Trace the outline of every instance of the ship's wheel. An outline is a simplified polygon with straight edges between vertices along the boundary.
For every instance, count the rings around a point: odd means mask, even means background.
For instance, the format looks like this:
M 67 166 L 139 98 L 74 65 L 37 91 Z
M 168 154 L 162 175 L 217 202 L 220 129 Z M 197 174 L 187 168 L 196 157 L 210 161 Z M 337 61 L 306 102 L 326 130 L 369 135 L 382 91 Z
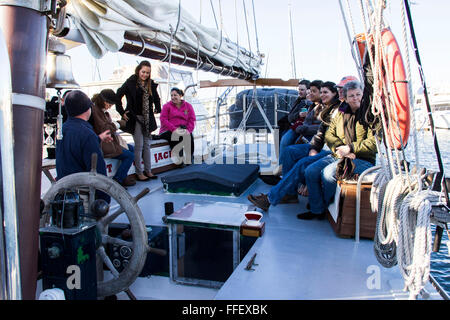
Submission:
M 61 179 L 52 185 L 45 195 L 43 199 L 45 205 L 44 213 L 50 213 L 50 202 L 54 200 L 56 195 L 63 190 L 71 190 L 84 189 L 89 190 L 89 208 L 94 201 L 96 190 L 100 190 L 112 197 L 111 202 L 116 201 L 118 208 L 101 218 L 97 219 L 97 228 L 101 236 L 101 242 L 98 246 L 97 251 L 97 297 L 104 297 L 111 296 L 120 292 L 125 291 L 130 298 L 134 298 L 129 287 L 136 279 L 140 273 L 145 263 L 147 252 L 154 252 L 158 254 L 165 254 L 161 250 L 155 249 L 148 246 L 148 238 L 144 219 L 141 211 L 136 202 L 150 191 L 147 187 L 139 195 L 133 197 L 119 184 L 112 179 L 97 173 L 95 167 L 91 172 L 77 173 L 69 175 Z M 132 254 L 128 263 L 121 272 L 117 271 L 107 254 L 105 248 L 108 244 L 126 246 L 132 249 Z M 108 226 L 118 217 L 125 213 L 129 221 L 131 228 L 131 241 L 127 241 L 120 238 L 112 237 L 108 235 Z M 113 278 L 103 282 L 103 262 L 112 273 Z

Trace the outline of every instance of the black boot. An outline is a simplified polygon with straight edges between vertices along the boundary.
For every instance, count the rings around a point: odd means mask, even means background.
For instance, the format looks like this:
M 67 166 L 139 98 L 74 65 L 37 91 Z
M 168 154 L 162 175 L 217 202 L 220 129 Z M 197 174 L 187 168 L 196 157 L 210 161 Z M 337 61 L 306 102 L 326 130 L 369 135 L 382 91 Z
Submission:
M 312 220 L 314 219 L 321 220 L 325 219 L 326 215 L 326 212 L 323 212 L 319 214 L 311 213 L 313 212 L 309 211 L 304 213 L 298 214 L 297 213 L 297 218 L 303 220 Z

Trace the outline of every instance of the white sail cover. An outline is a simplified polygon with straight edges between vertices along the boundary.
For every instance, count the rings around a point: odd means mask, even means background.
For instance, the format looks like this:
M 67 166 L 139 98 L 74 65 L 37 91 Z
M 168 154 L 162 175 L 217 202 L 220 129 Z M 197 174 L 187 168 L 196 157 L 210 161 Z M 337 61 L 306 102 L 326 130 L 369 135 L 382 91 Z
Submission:
M 238 46 L 226 38 L 221 38 L 221 32 L 216 29 L 206 27 L 200 24 L 185 10 L 179 6 L 179 2 L 175 0 L 70 0 L 66 8 L 69 19 L 79 30 L 91 54 L 96 58 L 102 58 L 108 51 L 115 52 L 120 50 L 124 43 L 124 32 L 136 33 L 152 41 L 164 43 L 169 46 L 171 42 L 174 48 L 180 48 L 194 52 L 198 50 L 203 55 L 217 60 L 226 66 L 238 67 L 252 74 L 259 74 L 261 63 L 261 58 Z

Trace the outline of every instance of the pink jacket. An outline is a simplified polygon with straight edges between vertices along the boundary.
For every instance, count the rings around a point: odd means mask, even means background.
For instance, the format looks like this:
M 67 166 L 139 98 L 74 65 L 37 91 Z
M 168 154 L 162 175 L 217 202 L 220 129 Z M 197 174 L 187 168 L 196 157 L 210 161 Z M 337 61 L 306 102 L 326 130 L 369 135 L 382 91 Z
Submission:
M 160 134 L 170 130 L 172 132 L 182 125 L 185 125 L 190 134 L 194 130 L 196 119 L 195 113 L 192 105 L 185 101 L 184 100 L 182 104 L 179 108 L 174 104 L 170 101 L 163 106 L 160 116 L 161 127 L 160 128 Z

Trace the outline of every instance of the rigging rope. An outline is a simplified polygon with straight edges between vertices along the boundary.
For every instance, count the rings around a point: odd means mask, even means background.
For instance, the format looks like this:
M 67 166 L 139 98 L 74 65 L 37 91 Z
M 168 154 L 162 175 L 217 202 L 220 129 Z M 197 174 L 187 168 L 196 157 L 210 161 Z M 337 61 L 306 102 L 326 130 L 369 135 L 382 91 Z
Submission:
M 409 47 L 407 37 L 406 12 L 403 5 L 403 0 L 400 0 L 401 4 L 402 12 L 402 28 L 404 44 L 405 51 L 406 69 L 406 79 L 408 83 L 408 91 L 410 99 L 411 105 L 414 106 L 414 97 L 412 89 L 411 76 L 411 72 L 409 52 Z M 415 108 L 410 108 L 410 115 L 412 119 L 412 126 L 414 146 L 416 166 L 418 169 L 420 166 L 420 161 L 418 147 L 417 130 L 415 114 L 413 110 Z
M 431 231 L 431 223 L 444 227 L 450 218 L 443 193 L 424 189 L 425 174 L 410 172 L 406 163 L 405 148 L 402 135 L 398 134 L 401 145 L 400 151 L 388 143 L 389 138 L 395 143 L 395 130 L 399 130 L 399 120 L 393 96 L 392 80 L 388 68 L 385 46 L 383 42 L 382 33 L 385 27 L 383 12 L 386 8 L 386 2 L 382 0 L 377 1 L 374 6 L 369 0 L 365 0 L 369 25 L 367 25 L 363 0 L 359 1 L 365 36 L 368 61 L 364 61 L 364 70 L 368 64 L 373 78 L 373 92 L 370 110 L 374 117 L 379 119 L 384 133 L 384 154 L 378 139 L 376 139 L 377 149 L 380 155 L 381 166 L 383 170 L 379 170 L 373 182 L 370 197 L 372 212 L 377 213 L 377 221 L 374 242 L 374 253 L 379 263 L 387 268 L 398 265 L 405 283 L 405 289 L 410 292 L 409 298 L 415 300 L 429 279 L 432 236 Z M 402 8 L 403 36 L 406 58 L 406 79 L 400 79 L 408 81 L 408 91 L 410 103 L 413 104 L 409 55 L 406 26 L 405 8 Z M 419 159 L 417 143 L 415 118 L 411 106 L 409 111 L 413 121 L 414 149 L 416 157 L 416 165 L 415 172 L 419 171 Z M 348 10 L 351 17 L 349 2 L 347 1 Z M 388 161 L 388 166 L 384 161 L 384 155 Z M 340 2 L 344 20 L 345 15 Z M 419 74 L 423 81 L 423 73 Z M 353 19 L 351 23 L 354 32 Z

